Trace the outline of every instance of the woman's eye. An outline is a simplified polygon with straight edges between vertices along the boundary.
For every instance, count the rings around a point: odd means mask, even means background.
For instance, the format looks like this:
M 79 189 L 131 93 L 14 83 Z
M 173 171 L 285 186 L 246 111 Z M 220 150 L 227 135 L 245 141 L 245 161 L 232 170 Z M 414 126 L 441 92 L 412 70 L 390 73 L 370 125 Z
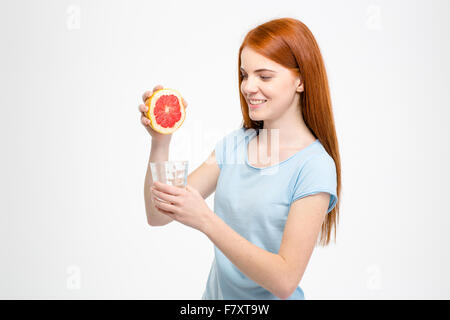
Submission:
M 271 79 L 271 77 L 265 76 L 261 76 L 261 79 L 266 80 Z M 241 77 L 244 79 L 248 76 L 241 74 Z

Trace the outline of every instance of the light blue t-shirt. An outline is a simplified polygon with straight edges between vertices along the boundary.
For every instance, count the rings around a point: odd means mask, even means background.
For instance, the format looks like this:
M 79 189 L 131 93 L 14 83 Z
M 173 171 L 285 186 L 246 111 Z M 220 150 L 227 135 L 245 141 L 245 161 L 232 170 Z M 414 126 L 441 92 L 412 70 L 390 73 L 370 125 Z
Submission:
M 258 132 L 254 129 L 239 128 L 233 131 L 217 142 L 215 149 L 215 154 L 218 164 L 221 169 L 216 188 L 214 202 L 214 211 L 224 222 L 247 240 L 265 250 L 277 254 L 280 247 L 286 221 L 292 201 L 320 192 L 326 192 L 331 194 L 328 213 L 333 209 L 337 201 L 337 178 L 334 160 L 326 151 L 318 139 L 308 146 L 278 164 L 264 168 L 258 168 L 250 165 L 247 153 L 248 143 Z M 279 300 L 279 298 L 246 276 L 214 245 L 215 256 L 212 264 L 207 283 L 202 299 L 206 300 L 215 299 Z M 304 299 L 303 290 L 298 286 L 296 290 L 288 299 L 295 300 Z

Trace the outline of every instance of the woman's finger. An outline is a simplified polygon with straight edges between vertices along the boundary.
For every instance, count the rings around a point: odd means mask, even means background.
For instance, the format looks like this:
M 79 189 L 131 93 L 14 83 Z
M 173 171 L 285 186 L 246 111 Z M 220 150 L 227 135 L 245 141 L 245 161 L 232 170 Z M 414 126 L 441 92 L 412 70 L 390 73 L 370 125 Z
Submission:
M 147 106 L 144 104 L 140 104 L 139 107 L 139 111 L 142 113 L 146 113 L 148 110 L 148 106 Z
M 156 90 L 163 89 L 163 86 L 159 84 L 157 85 L 153 88 L 153 91 L 148 91 L 144 92 L 143 96 L 142 97 L 144 104 L 145 102 Z
M 158 191 L 158 190 L 171 195 L 178 196 L 183 195 L 186 191 L 182 188 L 166 184 L 167 183 L 162 183 L 158 181 L 154 181 L 153 183 L 153 187 Z
M 149 97 L 152 95 L 152 91 L 147 91 L 142 95 L 142 99 L 144 103 L 145 103 L 145 102 L 148 98 Z
M 166 203 L 159 200 L 155 198 L 154 201 L 155 207 L 157 207 L 159 209 L 165 210 L 167 212 L 173 215 L 175 207 L 171 204 Z
M 156 204 L 155 202 L 155 206 L 158 211 L 162 213 L 170 216 L 174 219 L 174 215 L 175 217 L 174 213 L 164 210 L 156 205 Z
M 152 189 L 153 194 L 158 197 L 158 198 L 169 202 L 175 204 L 179 204 L 179 201 L 177 197 L 167 194 L 163 192 L 157 191 L 159 190 Z
M 150 121 L 147 117 L 143 116 L 141 118 L 141 122 L 142 124 L 147 126 L 150 125 Z

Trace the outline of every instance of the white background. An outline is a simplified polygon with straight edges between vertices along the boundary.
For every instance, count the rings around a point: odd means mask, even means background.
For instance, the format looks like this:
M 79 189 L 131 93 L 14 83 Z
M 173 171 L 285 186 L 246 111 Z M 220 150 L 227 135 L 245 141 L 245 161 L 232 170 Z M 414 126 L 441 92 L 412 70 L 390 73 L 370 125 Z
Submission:
M 311 29 L 321 48 L 328 72 L 342 160 L 341 218 L 338 228 L 337 244 L 315 250 L 301 283 L 307 299 L 450 299 L 450 214 L 448 206 L 450 152 L 449 118 L 450 98 L 448 86 L 450 46 L 450 1 L 364 1 L 235 1 L 2 1 L 0 11 L 1 198 L 0 207 L 0 299 L 201 299 L 213 257 L 213 245 L 205 235 L 176 222 L 162 228 L 151 228 L 146 224 L 143 187 L 151 140 L 139 121 L 138 107 L 142 93 L 158 84 L 177 89 L 189 103 L 186 121 L 173 137 L 170 152 L 170 160 L 190 160 L 189 173 L 205 160 L 219 138 L 239 127 L 241 120 L 237 79 L 237 53 L 244 36 L 251 28 L 274 18 L 291 17 L 301 20 Z M 214 193 L 206 200 L 212 209 Z

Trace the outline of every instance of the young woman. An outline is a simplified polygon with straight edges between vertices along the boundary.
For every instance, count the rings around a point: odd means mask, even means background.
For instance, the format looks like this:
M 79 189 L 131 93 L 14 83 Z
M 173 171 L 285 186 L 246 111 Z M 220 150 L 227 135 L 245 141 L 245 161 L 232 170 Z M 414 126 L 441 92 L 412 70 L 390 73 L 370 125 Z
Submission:
M 162 226 L 174 220 L 203 232 L 214 244 L 215 256 L 202 299 L 304 299 L 304 294 L 299 285 L 319 236 L 321 245 L 329 245 L 332 229 L 335 237 L 339 206 L 337 201 L 340 196 L 340 159 L 326 72 L 319 48 L 310 30 L 300 21 L 289 17 L 267 22 L 251 30 L 246 36 L 239 50 L 238 63 L 240 100 L 243 117 L 242 127 L 233 131 L 217 142 L 214 150 L 206 161 L 188 176 L 187 187 L 183 189 L 152 181 L 151 175 L 147 169 L 144 192 L 148 223 L 153 226 Z M 144 115 L 147 106 L 140 105 L 141 121 L 152 136 L 150 161 L 167 161 L 170 137 L 153 131 Z M 215 191 L 214 212 L 209 207 L 204 200 Z M 257 157 L 257 153 L 268 155 L 264 162 Z M 143 96 L 144 102 L 152 92 L 147 92 Z M 155 196 L 167 202 L 158 201 Z

